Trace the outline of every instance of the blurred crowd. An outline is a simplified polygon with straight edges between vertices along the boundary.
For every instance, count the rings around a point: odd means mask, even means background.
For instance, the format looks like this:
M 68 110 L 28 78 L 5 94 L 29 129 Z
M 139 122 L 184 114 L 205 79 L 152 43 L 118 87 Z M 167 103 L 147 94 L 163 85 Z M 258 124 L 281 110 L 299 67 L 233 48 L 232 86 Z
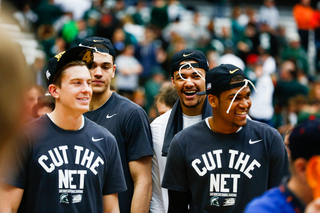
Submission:
M 292 6 L 292 15 L 296 23 L 297 28 L 295 32 L 286 33 L 286 27 L 279 24 L 280 17 L 275 0 L 263 0 L 258 8 L 248 5 L 219 5 L 219 13 L 206 14 L 201 11 L 193 4 L 183 3 L 176 0 L 157 0 L 149 1 L 143 0 L 131 1 L 117 0 L 111 1 L 99 0 L 85 1 L 42 0 L 35 5 L 27 4 L 13 15 L 23 30 L 35 32 L 36 38 L 45 56 L 41 59 L 36 61 L 32 68 L 41 73 L 45 73 L 47 60 L 60 52 L 77 45 L 85 38 L 89 36 L 97 36 L 109 38 L 112 42 L 117 52 L 115 63 L 117 65 L 116 76 L 112 83 L 112 88 L 118 93 L 134 101 L 145 109 L 151 120 L 159 115 L 154 101 L 161 88 L 171 84 L 170 75 L 170 61 L 173 54 L 178 51 L 188 48 L 201 50 L 206 54 L 210 69 L 222 63 L 230 63 L 242 68 L 254 84 L 258 92 L 252 92 L 252 106 L 249 113 L 252 118 L 266 123 L 278 129 L 283 136 L 290 128 L 311 116 L 320 116 L 320 2 L 315 9 L 310 6 L 310 0 L 302 0 L 297 4 Z M 217 28 L 216 17 L 228 18 L 230 24 Z M 315 42 L 315 57 L 310 58 L 310 41 Z M 38 101 L 33 101 L 29 110 L 31 116 L 38 116 L 37 112 L 31 109 Z M 42 98 L 42 102 L 48 102 L 48 108 L 52 107 L 52 100 Z M 39 90 L 39 94 L 36 98 L 44 95 L 44 91 Z

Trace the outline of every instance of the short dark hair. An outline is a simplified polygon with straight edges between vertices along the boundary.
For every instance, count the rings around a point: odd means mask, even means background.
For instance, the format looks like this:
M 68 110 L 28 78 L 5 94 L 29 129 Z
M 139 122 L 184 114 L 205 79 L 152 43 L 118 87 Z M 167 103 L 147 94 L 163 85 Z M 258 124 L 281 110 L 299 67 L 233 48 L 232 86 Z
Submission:
M 94 44 L 89 47 L 94 47 L 99 48 L 108 49 L 108 47 L 102 44 L 99 43 L 95 44 Z M 114 65 L 115 58 L 110 54 L 112 57 L 112 61 Z

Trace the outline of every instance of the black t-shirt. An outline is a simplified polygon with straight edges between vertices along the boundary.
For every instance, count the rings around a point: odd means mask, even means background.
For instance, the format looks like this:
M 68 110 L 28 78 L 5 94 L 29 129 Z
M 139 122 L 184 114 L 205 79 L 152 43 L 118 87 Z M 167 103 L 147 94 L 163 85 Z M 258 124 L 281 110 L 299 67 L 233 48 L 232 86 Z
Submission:
M 144 156 L 153 156 L 151 131 L 147 116 L 144 110 L 139 106 L 128 99 L 121 96 L 113 92 L 108 101 L 99 108 L 93 111 L 90 111 L 84 114 L 86 117 L 109 130 L 116 138 L 119 149 L 127 186 L 128 190 L 119 194 L 119 204 L 121 213 L 130 213 L 132 197 L 133 195 L 133 181 L 130 174 L 128 163 L 131 161 L 137 160 Z
M 68 131 L 60 128 L 53 123 L 46 114 L 24 126 L 16 146 L 17 153 L 13 156 L 16 160 L 8 162 L 12 164 L 12 173 L 6 174 L 1 174 L 1 180 L 9 184 L 25 190 L 22 199 L 18 212 L 36 213 L 43 212 L 103 212 L 102 197 L 105 195 L 116 193 L 126 190 L 126 187 L 120 157 L 115 138 L 107 131 L 102 127 L 85 118 L 85 124 L 80 130 L 74 131 Z
M 176 134 L 172 141 L 169 152 L 162 186 L 171 190 L 191 193 L 190 212 L 194 213 L 217 212 L 232 212 L 237 213 L 243 211 L 247 203 L 251 201 L 254 197 L 260 196 L 263 192 L 272 187 L 279 185 L 283 176 L 288 175 L 288 159 L 284 144 L 280 135 L 276 130 L 265 124 L 247 119 L 247 124 L 241 130 L 236 133 L 230 134 L 224 134 L 213 132 L 204 121 L 187 128 Z

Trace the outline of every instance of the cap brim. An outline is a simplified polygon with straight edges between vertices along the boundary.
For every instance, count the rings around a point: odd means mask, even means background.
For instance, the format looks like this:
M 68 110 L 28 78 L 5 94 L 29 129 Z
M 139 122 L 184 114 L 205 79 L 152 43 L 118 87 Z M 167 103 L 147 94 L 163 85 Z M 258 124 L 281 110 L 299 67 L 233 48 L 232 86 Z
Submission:
M 202 91 L 195 94 L 199 95 L 206 95 L 206 91 Z

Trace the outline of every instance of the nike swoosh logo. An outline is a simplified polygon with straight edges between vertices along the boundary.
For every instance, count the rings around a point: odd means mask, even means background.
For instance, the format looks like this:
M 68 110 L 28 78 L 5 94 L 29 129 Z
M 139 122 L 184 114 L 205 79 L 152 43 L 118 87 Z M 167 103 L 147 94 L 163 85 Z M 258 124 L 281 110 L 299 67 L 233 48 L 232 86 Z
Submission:
M 95 139 L 94 137 L 93 137 L 92 136 L 92 141 L 95 142 L 102 140 L 104 139 L 102 138 Z
M 111 118 L 117 114 L 118 113 L 111 115 L 108 114 L 106 117 L 107 119 Z
M 262 141 L 263 139 L 258 140 L 254 141 L 253 142 L 250 138 L 249 143 L 250 144 L 254 144 Z
M 93 39 L 93 42 L 103 42 L 105 40 L 97 40 Z
M 231 71 L 230 69 L 229 73 L 232 74 L 239 70 L 240 69 L 237 69 L 233 70 Z
M 191 53 L 189 54 L 183 54 L 183 57 L 186 57 L 191 55 L 195 53 Z

